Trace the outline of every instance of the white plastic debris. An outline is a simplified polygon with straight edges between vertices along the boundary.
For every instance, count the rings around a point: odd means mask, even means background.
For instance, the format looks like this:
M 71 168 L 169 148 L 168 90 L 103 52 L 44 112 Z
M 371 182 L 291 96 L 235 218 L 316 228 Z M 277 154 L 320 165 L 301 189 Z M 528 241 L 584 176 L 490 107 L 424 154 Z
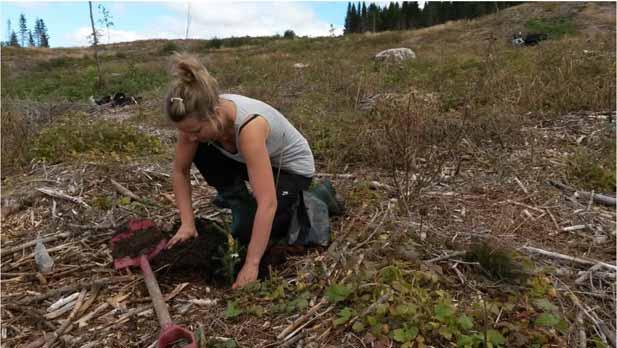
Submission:
M 39 240 L 36 244 L 34 252 L 34 256 L 35 262 L 40 273 L 48 273 L 53 269 L 54 261 L 50 256 L 48 252 L 43 243 Z

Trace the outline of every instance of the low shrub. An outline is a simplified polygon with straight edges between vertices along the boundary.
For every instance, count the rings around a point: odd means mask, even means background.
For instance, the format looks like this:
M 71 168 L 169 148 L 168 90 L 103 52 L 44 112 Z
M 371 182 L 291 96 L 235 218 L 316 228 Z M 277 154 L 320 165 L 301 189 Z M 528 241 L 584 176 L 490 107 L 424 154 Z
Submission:
M 571 18 L 565 17 L 553 17 L 555 18 L 533 19 L 529 20 L 526 24 L 526 27 L 529 32 L 538 33 L 545 33 L 550 37 L 548 38 L 557 39 L 565 35 L 570 35 L 576 33 L 576 28 L 575 24 Z
M 174 52 L 179 51 L 179 47 L 178 46 L 175 42 L 171 41 L 169 41 L 160 49 L 159 54 L 162 55 L 169 55 L 173 53 Z
M 75 114 L 66 117 L 40 132 L 35 138 L 29 155 L 31 158 L 44 160 L 54 163 L 81 157 L 106 156 L 116 160 L 126 159 L 137 156 L 149 155 L 162 153 L 163 148 L 158 138 L 139 132 L 135 127 L 106 120 L 90 120 L 83 114 Z

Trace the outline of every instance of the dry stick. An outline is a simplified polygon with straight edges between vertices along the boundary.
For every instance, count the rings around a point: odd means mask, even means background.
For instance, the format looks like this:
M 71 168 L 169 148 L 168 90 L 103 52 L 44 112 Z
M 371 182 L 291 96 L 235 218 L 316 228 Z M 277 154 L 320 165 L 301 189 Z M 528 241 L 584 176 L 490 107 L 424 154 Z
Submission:
M 607 268 L 617 271 L 617 266 L 606 263 L 601 261 L 591 260 L 587 260 L 566 255 L 548 251 L 542 249 L 531 247 L 525 246 L 521 248 L 528 251 L 552 257 L 566 260 L 583 264 L 589 264 L 594 265 L 599 264 Z
M 386 210 L 383 214 L 383 216 L 380 222 L 375 228 L 373 232 L 362 242 L 358 244 L 353 248 L 352 247 L 351 252 L 353 252 L 357 250 L 361 247 L 369 242 L 377 232 L 379 232 L 381 227 L 385 221 L 386 217 L 388 216 L 389 210 Z
M 113 179 L 110 179 L 111 184 L 115 187 L 117 191 L 123 195 L 124 195 L 137 201 L 142 201 L 142 199 L 134 193 Z
M 457 251 L 447 255 L 442 256 L 427 260 L 424 262 L 431 263 L 437 262 L 439 261 L 448 260 L 448 259 L 464 255 L 468 252 L 465 251 Z
M 547 212 L 555 226 L 557 231 L 561 230 L 560 229 L 560 227 L 556 220 L 554 216 L 548 208 L 545 208 L 546 213 Z
M 68 226 L 74 228 L 78 229 L 93 230 L 99 230 L 116 228 L 118 226 L 110 225 L 112 224 L 104 225 L 81 225 L 69 223 Z
M 96 308 L 91 312 L 87 314 L 86 314 L 76 321 L 76 322 L 80 328 L 86 325 L 88 320 L 89 320 L 95 315 L 109 306 L 110 306 L 108 302 L 104 302 Z
M 327 303 L 327 299 L 323 298 L 305 314 L 296 320 L 282 331 L 276 338 L 280 340 L 285 337 L 299 326 L 304 322 L 325 304 Z
M 55 333 L 53 334 L 51 339 L 47 342 L 47 347 L 52 347 L 55 342 L 66 330 L 72 322 L 76 314 L 79 310 L 85 297 L 87 290 L 83 289 L 80 294 L 76 304 L 69 316 Z
M 617 199 L 609 196 L 591 193 L 584 191 L 580 191 L 559 182 L 549 180 L 547 183 L 563 191 L 572 191 L 580 197 L 584 199 L 591 199 L 595 202 L 603 205 L 610 206 L 617 206 Z
M 516 182 L 525 194 L 529 194 L 528 190 L 527 189 L 517 177 L 514 177 L 515 182 Z
M 37 188 L 36 190 L 40 192 L 50 196 L 53 197 L 70 201 L 81 205 L 89 209 L 89 205 L 79 197 L 75 197 L 71 196 L 59 191 L 49 188 L 43 187 L 41 188 Z
M 333 241 L 329 247 L 328 246 L 327 253 L 328 255 L 332 256 L 338 247 L 340 243 L 344 240 L 351 231 L 353 229 L 353 225 L 356 220 L 357 220 L 357 216 L 355 216 L 351 221 L 349 224 L 349 228 L 345 231 Z M 373 221 L 374 219 L 376 217 L 373 217 Z
M 377 301 L 373 303 L 360 314 L 351 319 L 345 326 L 346 327 L 352 325 L 355 321 L 361 317 L 365 317 L 374 310 L 375 307 L 381 304 L 387 300 L 390 296 L 391 295 L 391 291 L 387 290 L 385 294 L 380 297 Z
M 576 317 L 576 321 L 577 325 L 579 328 L 579 339 L 578 344 L 579 348 L 587 348 L 587 344 L 586 333 L 584 327 L 583 314 L 580 310 Z
M 24 299 L 18 302 L 21 304 L 27 304 L 39 302 L 53 296 L 68 292 L 75 291 L 87 287 L 91 287 L 96 285 L 101 286 L 121 282 L 134 280 L 136 276 L 120 276 L 114 277 L 101 279 L 93 281 L 80 281 L 75 285 L 67 286 L 57 289 L 51 290 L 43 294 L 30 297 Z
M 55 331 L 56 327 L 47 320 L 39 313 L 35 310 L 31 308 L 25 308 L 21 306 L 17 305 L 9 304 L 3 304 L 2 307 L 7 309 L 10 310 L 18 311 L 42 323 L 48 328 L 53 331 Z
M 528 205 L 523 203 L 511 200 L 507 200 L 506 202 L 511 204 L 523 207 L 529 209 L 533 210 L 540 213 L 545 213 L 544 210 Z
M 613 348 L 617 348 L 617 338 L 615 337 L 616 333 L 610 330 L 603 321 L 598 318 L 594 318 L 589 312 L 591 311 L 584 307 L 576 295 L 566 286 L 569 296 L 572 301 L 592 322 L 599 329 L 601 334 L 605 336 L 611 344 Z
M 113 179 L 109 179 L 118 192 L 132 199 L 148 205 L 156 206 L 157 207 L 161 207 L 158 203 L 151 201 L 147 199 L 141 198 L 131 191 Z
M 315 176 L 320 177 L 333 177 L 343 179 L 352 179 L 356 176 L 354 174 L 346 173 L 339 173 L 341 174 L 335 173 L 315 173 Z
M 585 271 L 575 280 L 575 284 L 579 285 L 585 282 L 591 275 L 591 273 L 600 269 L 603 267 L 601 264 L 596 264 L 586 271 Z
M 34 251 L 26 256 L 12 263 L 8 264 L 6 269 L 1 271 L 8 271 L 18 267 L 28 262 L 32 261 L 32 259 L 35 255 Z M 64 249 L 64 248 L 73 243 L 74 242 L 69 242 L 50 248 L 47 249 L 48 253 L 56 252 L 56 251 Z
M 329 312 L 333 309 L 334 309 L 334 305 L 332 305 L 324 311 L 325 312 L 320 313 L 303 324 L 295 330 L 286 336 L 283 341 L 287 342 L 291 339 L 305 327 L 307 326 L 316 320 Z
M 30 241 L 17 246 L 2 250 L 1 255 L 3 257 L 19 252 L 28 247 L 35 245 L 39 240 L 35 239 L 35 240 Z M 55 235 L 40 239 L 41 242 L 44 243 L 57 240 L 61 238 L 70 236 L 72 232 L 64 232 Z
M 92 292 L 90 297 L 88 299 L 81 307 L 77 313 L 76 316 L 80 316 L 84 314 L 91 306 L 94 302 L 98 295 L 102 287 L 101 285 L 96 285 L 95 283 L 92 288 Z

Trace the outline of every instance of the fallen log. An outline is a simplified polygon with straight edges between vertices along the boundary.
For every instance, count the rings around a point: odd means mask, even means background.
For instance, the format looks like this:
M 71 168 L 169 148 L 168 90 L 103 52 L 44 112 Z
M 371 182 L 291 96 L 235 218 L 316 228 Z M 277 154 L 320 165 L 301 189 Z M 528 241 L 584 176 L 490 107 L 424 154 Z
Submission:
M 603 267 L 611 269 L 617 271 L 617 266 L 606 263 L 601 261 L 593 260 L 588 260 L 574 257 L 554 252 L 547 251 L 542 249 L 531 247 L 525 246 L 521 248 L 523 249 L 532 252 L 552 257 L 583 264 L 600 265 Z
M 567 191 L 572 192 L 579 197 L 589 200 L 590 198 L 593 202 L 607 206 L 611 206 L 613 207 L 617 206 L 617 199 L 609 196 L 577 190 L 562 183 L 555 181 L 548 180 L 548 184 L 549 184 L 563 191 Z

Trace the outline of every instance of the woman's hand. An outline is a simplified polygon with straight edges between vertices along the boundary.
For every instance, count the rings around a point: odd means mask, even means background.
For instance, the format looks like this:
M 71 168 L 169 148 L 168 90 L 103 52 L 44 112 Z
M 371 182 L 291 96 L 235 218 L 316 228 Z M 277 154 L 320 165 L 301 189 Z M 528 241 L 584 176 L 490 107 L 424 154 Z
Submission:
M 181 225 L 181 226 L 173 237 L 168 241 L 167 246 L 168 249 L 172 248 L 175 244 L 179 242 L 183 242 L 189 239 L 194 238 L 198 236 L 197 230 L 196 230 L 195 226 L 189 226 Z
M 245 263 L 237 276 L 236 280 L 232 286 L 232 289 L 236 289 L 241 288 L 257 280 L 258 272 L 258 265 L 254 265 Z

